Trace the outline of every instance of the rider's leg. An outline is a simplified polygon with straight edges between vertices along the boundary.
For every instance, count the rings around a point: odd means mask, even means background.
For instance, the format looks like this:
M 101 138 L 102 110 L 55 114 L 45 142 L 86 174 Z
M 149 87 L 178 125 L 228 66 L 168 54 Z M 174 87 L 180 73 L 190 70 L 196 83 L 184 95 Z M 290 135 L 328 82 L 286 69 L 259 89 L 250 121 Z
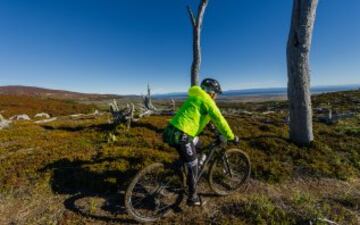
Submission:
M 188 173 L 187 182 L 189 190 L 189 197 L 188 201 L 191 205 L 192 203 L 196 204 L 196 202 L 200 202 L 200 200 L 197 193 L 197 185 L 198 167 L 198 160 L 196 159 L 194 160 L 186 163 L 188 169 Z
M 200 205 L 200 200 L 197 194 L 196 185 L 197 187 L 198 166 L 198 162 L 196 152 L 196 147 L 194 147 L 199 145 L 199 141 L 198 137 L 193 138 L 187 135 L 181 131 L 171 125 L 169 125 L 165 130 L 163 136 L 165 142 L 172 146 L 176 148 L 183 162 L 184 162 L 188 169 L 187 183 L 189 190 L 189 199 L 192 205 Z
M 189 137 L 185 134 L 181 137 L 180 145 L 180 149 L 179 149 L 182 157 L 185 162 L 186 167 L 187 165 L 188 171 L 187 182 L 189 190 L 189 196 L 188 203 L 194 205 L 200 205 L 200 200 L 197 194 L 197 188 L 198 166 L 198 161 L 196 153 L 196 149 L 195 145 L 197 144 L 197 138 L 194 139 Z

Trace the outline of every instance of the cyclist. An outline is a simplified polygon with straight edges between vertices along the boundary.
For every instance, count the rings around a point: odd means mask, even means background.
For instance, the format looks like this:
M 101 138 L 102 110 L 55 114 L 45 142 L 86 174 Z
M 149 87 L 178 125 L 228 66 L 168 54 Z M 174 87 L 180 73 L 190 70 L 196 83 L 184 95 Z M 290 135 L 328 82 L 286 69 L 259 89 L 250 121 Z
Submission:
M 234 135 L 226 120 L 221 113 L 214 100 L 216 99 L 217 95 L 223 93 L 218 80 L 208 78 L 203 80 L 200 86 L 192 86 L 189 90 L 187 99 L 176 114 L 170 121 L 163 135 L 165 142 L 176 148 L 181 158 L 187 166 L 189 172 L 188 173 L 187 182 L 189 193 L 187 204 L 193 206 L 201 206 L 201 200 L 197 193 L 197 189 L 198 161 L 196 154 L 196 147 L 198 144 L 198 136 L 210 121 L 211 121 L 222 135 L 223 141 L 230 140 L 238 142 L 238 137 Z

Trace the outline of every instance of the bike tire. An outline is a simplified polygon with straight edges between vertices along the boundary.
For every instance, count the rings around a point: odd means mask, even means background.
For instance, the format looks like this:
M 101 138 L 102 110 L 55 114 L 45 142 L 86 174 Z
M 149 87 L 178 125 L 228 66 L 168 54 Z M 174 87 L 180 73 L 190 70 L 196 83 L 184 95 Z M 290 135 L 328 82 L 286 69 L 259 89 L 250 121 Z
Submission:
M 174 169 L 168 168 L 163 163 L 155 163 L 146 167 L 137 173 L 129 185 L 126 191 L 124 201 L 125 199 L 125 207 L 128 214 L 134 219 L 139 222 L 154 222 L 169 214 L 173 208 L 180 204 L 183 198 L 183 180 L 180 173 Z M 134 199 L 141 194 L 145 196 L 140 200 L 135 201 Z M 156 214 L 157 208 L 159 206 L 165 207 Z M 156 175 L 158 172 L 162 174 L 160 176 Z M 136 202 L 140 207 L 135 207 Z M 138 202 L 143 202 L 143 205 L 139 204 Z M 146 209 L 149 213 L 145 213 Z M 150 179 L 148 181 L 146 176 Z
M 222 155 L 216 158 L 211 164 L 208 178 L 210 187 L 215 193 L 222 196 L 227 195 L 239 190 L 240 188 L 245 187 L 251 173 L 251 164 L 250 159 L 247 154 L 239 149 L 230 149 L 225 151 Z M 227 164 L 225 160 L 226 156 L 228 160 Z

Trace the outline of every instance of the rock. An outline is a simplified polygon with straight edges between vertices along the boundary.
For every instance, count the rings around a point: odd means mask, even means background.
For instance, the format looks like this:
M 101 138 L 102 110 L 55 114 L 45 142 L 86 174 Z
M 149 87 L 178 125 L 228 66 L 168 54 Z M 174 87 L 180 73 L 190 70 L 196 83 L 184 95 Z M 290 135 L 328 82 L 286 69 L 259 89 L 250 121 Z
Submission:
M 22 115 L 16 115 L 11 117 L 10 120 L 31 120 L 31 119 L 28 115 L 24 114 L 20 114 Z
M 42 112 L 43 113 L 39 113 L 34 116 L 36 118 L 40 117 L 38 118 L 44 118 L 49 119 L 51 116 L 49 114 Z
M 4 128 L 10 127 L 9 126 L 11 122 L 12 121 L 6 120 L 0 113 L 0 130 Z

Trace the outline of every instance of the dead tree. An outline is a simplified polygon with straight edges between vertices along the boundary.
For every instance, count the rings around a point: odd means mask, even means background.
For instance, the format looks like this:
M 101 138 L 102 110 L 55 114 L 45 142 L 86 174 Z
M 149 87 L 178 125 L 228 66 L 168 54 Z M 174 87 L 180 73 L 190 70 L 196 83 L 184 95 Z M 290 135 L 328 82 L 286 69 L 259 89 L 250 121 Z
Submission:
M 313 29 L 316 16 L 316 11 L 318 3 L 318 0 L 294 0 L 293 3 L 292 19 L 287 46 L 287 59 L 288 81 L 288 90 L 289 112 L 290 119 L 289 126 L 289 136 L 291 140 L 300 145 L 306 145 L 313 141 L 312 114 L 311 104 L 310 81 L 309 53 L 310 51 Z
M 129 105 L 129 104 L 124 108 L 121 109 L 118 105 L 115 99 L 112 101 L 114 102 L 109 104 L 110 108 L 110 112 L 112 115 L 113 119 L 113 123 L 114 125 L 118 125 L 123 123 L 127 123 L 129 119 L 129 118 L 132 114 L 132 109 Z
M 147 96 L 143 96 L 143 103 L 136 106 L 132 103 L 125 106 L 127 107 L 120 108 L 115 100 L 113 100 L 113 103 L 110 103 L 110 112 L 112 115 L 112 120 L 114 125 L 116 126 L 120 124 L 125 124 L 129 130 L 132 122 L 140 121 L 141 118 L 152 115 L 173 115 L 175 112 L 175 101 L 172 99 L 171 106 L 167 107 L 156 107 L 152 104 L 151 97 L 151 90 L 148 84 Z
M 333 113 L 332 109 L 329 109 L 327 114 L 323 115 L 316 116 L 315 118 L 320 122 L 330 125 L 332 124 L 336 124 L 338 121 L 356 116 L 356 113 L 354 112 L 335 113 Z
M 191 68 L 191 86 L 198 85 L 199 83 L 199 77 L 201 62 L 201 32 L 205 10 L 208 4 L 208 0 L 201 0 L 201 1 L 198 8 L 198 12 L 197 16 L 195 16 L 190 6 L 187 7 L 191 22 L 193 29 L 193 60 Z
M 151 91 L 150 86 L 148 83 L 147 90 L 147 95 L 143 97 L 144 103 L 145 108 L 151 110 L 155 110 L 156 112 L 156 107 L 153 106 L 151 99 Z
M 175 113 L 176 109 L 175 101 L 172 99 L 169 107 L 156 107 L 152 104 L 151 97 L 151 90 L 149 85 L 148 84 L 147 91 L 147 96 L 144 96 L 143 99 L 143 103 L 142 107 L 140 104 L 140 111 L 141 111 L 140 115 L 172 115 Z

